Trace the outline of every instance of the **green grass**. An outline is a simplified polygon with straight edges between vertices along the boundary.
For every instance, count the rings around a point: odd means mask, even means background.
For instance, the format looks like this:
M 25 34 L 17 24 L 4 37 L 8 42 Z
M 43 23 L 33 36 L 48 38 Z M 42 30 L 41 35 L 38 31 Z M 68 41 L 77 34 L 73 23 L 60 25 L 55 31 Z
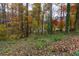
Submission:
M 66 35 L 62 33 L 58 34 L 50 35 L 48 38 L 53 41 L 55 42 L 58 41 L 62 40 L 65 36 L 66 38 Z
M 67 35 L 63 33 L 57 33 L 59 34 L 55 34 L 49 35 L 50 34 L 40 35 L 35 35 L 31 36 L 27 39 L 29 39 L 29 42 L 34 43 L 36 47 L 36 48 L 40 48 L 41 49 L 46 47 L 46 45 L 47 47 L 50 42 L 53 42 L 51 43 L 59 41 L 65 38 Z
M 44 40 L 39 40 L 35 42 L 36 46 L 36 48 L 43 49 L 41 48 L 45 48 L 46 44 L 46 41 Z
M 0 40 L 0 55 L 3 55 L 1 54 L 5 55 L 4 54 L 9 52 L 13 50 L 12 46 L 14 46 L 14 43 L 15 45 L 17 41 L 13 40 L 7 40 L 3 41 L 5 40 Z

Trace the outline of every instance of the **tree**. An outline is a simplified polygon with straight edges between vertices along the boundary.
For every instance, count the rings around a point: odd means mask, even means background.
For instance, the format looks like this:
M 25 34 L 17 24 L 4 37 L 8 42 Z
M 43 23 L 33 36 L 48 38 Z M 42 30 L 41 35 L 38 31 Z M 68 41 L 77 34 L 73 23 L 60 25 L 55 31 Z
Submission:
M 6 21 L 6 6 L 5 8 L 6 4 L 7 3 L 1 3 L 2 10 L 1 8 L 2 14 L 2 18 L 0 20 L 0 39 L 7 39 L 7 36 L 6 29 L 7 31 L 6 24 L 7 26 Z
M 40 22 L 40 17 L 41 7 L 41 3 L 34 3 L 33 6 L 33 19 L 35 19 L 37 23 L 38 27 L 37 26 L 38 32 L 39 34 Z
M 60 31 L 64 31 L 65 27 L 65 20 L 64 22 L 65 18 L 66 9 L 66 5 L 65 4 L 61 4 L 60 10 L 61 10 L 60 22 Z
M 48 33 L 51 34 L 52 34 L 52 3 L 49 3 L 48 6 L 49 11 L 48 18 Z
M 5 6 L 6 4 L 5 3 L 1 3 L 2 9 L 2 17 L 4 21 L 6 19 L 6 15 Z M 5 24 L 5 22 L 2 23 Z
M 76 15 L 75 26 L 74 25 L 75 29 L 75 32 L 79 27 L 78 28 L 79 22 L 79 3 L 76 4 L 77 9 L 76 7 L 77 12 L 76 10 Z
M 70 3 L 67 3 L 67 10 L 66 21 L 66 32 L 69 33 L 70 29 Z
M 61 3 L 61 12 L 60 23 L 60 31 L 62 31 L 62 19 L 63 21 L 62 12 L 63 12 L 62 9 L 63 8 Z
M 24 7 L 22 3 L 19 3 L 19 18 L 20 24 L 20 28 L 22 35 L 21 33 L 21 37 L 28 37 L 29 33 L 29 32 L 28 19 L 28 3 L 26 3 L 26 7 L 25 5 Z
M 75 4 L 71 4 L 70 16 L 70 30 L 73 31 L 74 31 L 75 27 L 76 15 L 76 5 Z
M 25 21 L 26 19 L 25 23 L 26 21 L 24 28 L 25 26 L 25 37 L 28 37 L 29 33 L 28 22 L 28 3 L 26 3 L 26 11 L 25 16 L 26 14 Z
M 43 27 L 44 23 L 43 20 L 44 22 L 44 5 L 43 3 L 42 9 L 41 13 L 42 11 L 42 16 L 41 14 L 42 18 L 42 35 L 43 33 L 44 25 Z
M 20 25 L 21 37 L 24 37 L 24 33 L 23 22 L 23 4 L 21 3 L 18 4 L 19 10 L 18 9 L 19 13 L 19 17 Z

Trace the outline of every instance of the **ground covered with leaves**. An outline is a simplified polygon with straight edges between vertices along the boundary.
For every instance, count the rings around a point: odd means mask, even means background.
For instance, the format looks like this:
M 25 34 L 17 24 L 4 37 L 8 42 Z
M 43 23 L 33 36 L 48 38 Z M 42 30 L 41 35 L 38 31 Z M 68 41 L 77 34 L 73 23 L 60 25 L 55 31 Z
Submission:
M 1 40 L 0 43 L 0 55 L 5 56 L 5 55 L 12 56 L 64 56 L 65 55 L 66 56 L 77 55 L 78 57 L 79 53 L 79 34 L 73 34 L 75 33 L 69 34 L 62 33 L 58 34 L 56 33 L 55 35 L 55 33 L 51 35 L 46 34 L 44 35 L 31 35 L 27 38 L 18 39 L 14 40 L 15 39 L 7 40 Z

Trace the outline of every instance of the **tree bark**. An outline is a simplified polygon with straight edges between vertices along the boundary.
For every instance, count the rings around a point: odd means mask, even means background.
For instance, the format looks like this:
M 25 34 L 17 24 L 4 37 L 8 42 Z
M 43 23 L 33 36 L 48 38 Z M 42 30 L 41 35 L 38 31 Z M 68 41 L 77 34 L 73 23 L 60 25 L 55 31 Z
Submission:
M 69 33 L 70 31 L 70 3 L 67 3 L 67 10 L 66 21 L 66 32 Z

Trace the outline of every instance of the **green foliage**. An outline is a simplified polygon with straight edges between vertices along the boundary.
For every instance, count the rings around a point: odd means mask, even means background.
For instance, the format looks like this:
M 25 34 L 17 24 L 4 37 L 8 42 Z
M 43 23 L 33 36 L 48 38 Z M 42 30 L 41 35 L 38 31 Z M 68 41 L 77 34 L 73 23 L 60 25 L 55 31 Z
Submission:
M 79 51 L 77 51 L 73 53 L 73 55 L 78 56 L 79 56 Z
M 6 26 L 4 24 L 0 24 L 0 32 L 2 32 L 6 30 Z
M 0 25 L 0 40 L 6 40 L 7 39 L 7 35 L 6 31 L 7 29 L 5 25 L 1 24 Z
M 46 41 L 41 39 L 38 39 L 36 42 L 36 48 L 41 49 L 43 49 L 46 45 Z
M 29 42 L 33 43 L 33 42 L 36 42 L 34 43 L 37 49 L 42 49 L 46 47 L 49 45 L 49 42 L 56 42 L 56 41 L 59 41 L 66 37 L 67 35 L 65 35 L 64 33 L 61 33 L 61 34 L 54 34 L 54 35 L 45 34 L 45 35 L 34 35 L 30 37 L 30 36 L 28 40 L 29 40 Z M 30 39 L 30 40 L 29 40 Z M 31 45 L 32 45 L 32 44 Z
M 35 28 L 38 28 L 38 22 L 35 18 L 32 22 L 32 26 Z
M 19 36 L 21 35 L 15 34 L 14 35 L 10 35 L 8 38 L 8 39 L 13 40 L 19 39 L 20 37 Z
M 49 39 L 55 42 L 58 41 L 62 40 L 66 35 L 62 33 L 59 34 L 49 35 Z

